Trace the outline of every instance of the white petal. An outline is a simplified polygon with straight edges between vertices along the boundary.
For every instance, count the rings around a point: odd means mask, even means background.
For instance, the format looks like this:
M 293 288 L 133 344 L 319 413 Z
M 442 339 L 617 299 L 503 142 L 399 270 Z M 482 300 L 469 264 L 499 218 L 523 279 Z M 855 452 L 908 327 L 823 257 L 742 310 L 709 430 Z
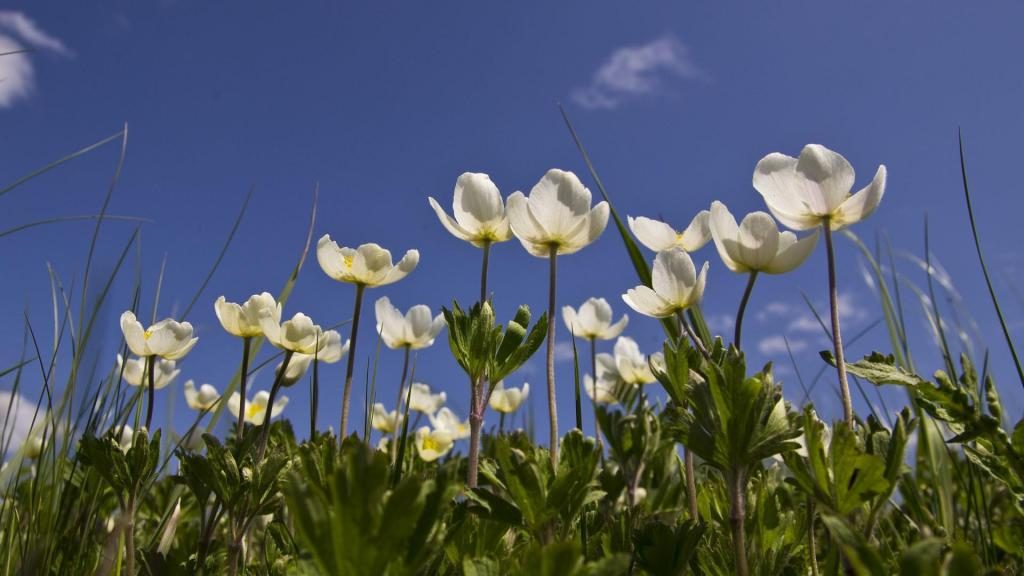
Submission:
M 778 253 L 769 265 L 762 270 L 771 274 L 782 274 L 793 270 L 802 264 L 814 250 L 820 232 L 816 231 L 802 239 L 798 240 L 792 232 L 783 232 L 780 236 Z
M 719 255 L 723 262 L 731 271 L 740 273 L 748 271 L 747 267 L 739 261 L 740 255 L 738 239 L 739 235 L 739 228 L 734 218 L 725 205 L 718 201 L 712 203 L 710 214 L 710 229 Z
M 691 258 L 686 252 L 680 249 L 674 249 L 662 252 L 656 256 L 652 272 L 652 287 L 657 294 L 667 301 L 674 305 L 678 305 L 685 301 L 696 280 L 696 271 Z
M 415 269 L 419 261 L 419 251 L 414 249 L 408 250 L 399 263 L 389 270 L 384 280 L 378 283 L 378 285 L 385 285 L 394 283 L 404 278 Z
M 739 261 L 754 270 L 762 270 L 774 260 L 778 250 L 779 232 L 775 222 L 766 212 L 754 212 L 746 216 L 740 224 L 738 237 Z
M 148 356 L 151 354 L 144 336 L 145 331 L 141 324 L 137 320 L 135 314 L 131 311 L 126 311 L 121 315 L 120 322 L 121 328 L 127 345 L 132 352 L 138 356 Z
M 644 315 L 657 318 L 662 318 L 670 316 L 674 313 L 674 307 L 651 289 L 645 286 L 638 286 L 629 290 L 622 297 L 624 302 L 637 312 Z
M 529 198 L 529 207 L 535 218 L 554 239 L 563 240 L 590 211 L 591 195 L 576 175 L 571 172 L 551 168 L 531 190 Z
M 583 330 L 578 321 L 578 316 L 576 310 L 572 307 L 567 305 L 562 308 L 563 320 L 568 331 L 578 337 L 583 337 Z
M 232 415 L 237 419 L 239 414 L 241 401 L 239 393 L 235 392 L 231 396 L 228 401 L 228 408 Z
M 428 202 L 435 212 L 438 218 L 447 231 L 460 240 L 469 241 L 473 236 L 473 234 L 461 227 L 457 221 L 447 214 L 433 197 L 428 197 Z
M 543 243 L 548 239 L 548 233 L 536 219 L 530 210 L 526 197 L 520 192 L 514 192 L 507 200 L 507 213 L 511 230 L 522 243 Z
M 466 172 L 459 176 L 455 187 L 453 208 L 456 221 L 466 230 L 473 234 L 478 233 L 484 226 L 498 222 L 504 217 L 504 208 L 499 190 L 487 174 Z
M 709 242 L 712 238 L 710 230 L 710 212 L 706 210 L 701 210 L 694 218 L 686 229 L 678 237 L 676 243 L 684 250 L 688 252 L 693 252 L 701 248 Z
M 880 165 L 875 176 L 870 184 L 852 196 L 840 205 L 831 222 L 832 230 L 838 230 L 846 226 L 860 221 L 869 216 L 878 206 L 885 192 L 887 173 L 886 166 Z
M 627 219 L 630 228 L 636 238 L 646 247 L 655 252 L 667 250 L 675 245 L 677 237 L 676 231 L 666 223 L 646 217 L 628 217 Z
M 409 309 L 405 317 L 405 335 L 406 341 L 412 343 L 413 349 L 420 349 L 432 345 L 434 339 L 431 335 L 431 331 L 433 326 L 433 321 L 430 308 L 424 305 L 416 305 Z
M 818 193 L 822 203 L 821 208 L 827 213 L 831 213 L 847 198 L 855 180 L 855 173 L 849 162 L 841 155 L 823 146 L 816 144 L 808 144 L 802 149 L 796 168 L 797 173 L 818 185 L 819 189 Z
M 326 234 L 318 240 L 316 253 L 317 259 L 323 271 L 331 278 L 340 281 L 351 282 L 351 277 L 348 267 L 344 265 L 344 256 L 341 249 L 336 242 L 331 239 L 329 234 Z
M 619 336 L 628 324 L 629 320 L 628 316 L 624 314 L 620 319 L 620 320 L 606 328 L 598 337 L 604 340 L 608 340 Z
M 773 153 L 764 157 L 756 166 L 752 181 L 754 187 L 762 196 L 772 214 L 783 224 L 795 230 L 804 230 L 813 228 L 819 225 L 822 217 L 828 214 L 824 209 L 819 186 L 796 172 L 797 159 L 778 153 Z M 820 210 L 814 211 L 817 206 Z
M 377 330 L 385 344 L 390 348 L 394 349 L 399 348 L 407 344 L 405 337 L 406 330 L 405 326 L 406 322 L 405 318 L 398 309 L 391 304 L 389 298 L 385 296 L 378 299 L 375 304 L 375 309 L 377 324 Z

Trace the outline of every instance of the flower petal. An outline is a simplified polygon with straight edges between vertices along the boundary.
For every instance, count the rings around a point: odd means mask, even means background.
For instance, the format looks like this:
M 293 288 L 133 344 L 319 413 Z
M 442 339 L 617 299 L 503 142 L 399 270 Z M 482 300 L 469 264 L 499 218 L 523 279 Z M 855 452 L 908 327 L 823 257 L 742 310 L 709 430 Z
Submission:
M 710 230 L 714 240 L 717 251 L 724 264 L 733 272 L 742 273 L 748 271 L 747 267 L 740 261 L 740 253 L 738 240 L 739 234 L 739 228 L 733 216 L 722 202 L 714 201 L 710 213 Z
M 693 219 L 689 225 L 679 236 L 676 241 L 677 245 L 687 252 L 693 252 L 701 248 L 709 242 L 712 238 L 710 228 L 710 212 L 707 210 L 701 210 Z
M 818 185 L 821 208 L 828 214 L 833 212 L 848 196 L 855 180 L 854 169 L 843 156 L 821 145 L 815 144 L 808 144 L 802 149 L 796 168 L 797 173 Z
M 762 270 L 771 263 L 777 253 L 779 238 L 779 233 L 776 223 L 766 212 L 755 212 L 747 215 L 740 224 L 738 236 L 739 260 L 749 268 L 755 270 Z
M 781 274 L 789 272 L 801 265 L 813 251 L 820 233 L 816 230 L 812 234 L 798 240 L 792 232 L 784 232 L 780 235 L 778 253 L 770 264 L 763 269 L 764 272 L 772 274 Z
M 622 297 L 625 303 L 637 312 L 646 316 L 657 318 L 662 318 L 670 316 L 674 313 L 674 307 L 668 302 L 647 286 L 638 286 L 629 290 Z
M 470 241 L 473 236 L 470 232 L 461 227 L 458 222 L 446 213 L 436 200 L 432 197 L 428 197 L 428 202 L 435 212 L 439 220 L 449 233 L 461 240 Z
M 887 177 L 887 168 L 882 164 L 878 169 L 871 183 L 843 202 L 836 211 L 831 221 L 832 229 L 837 230 L 864 219 L 874 212 L 884 195 Z
M 121 315 L 120 324 L 126 343 L 131 351 L 138 356 L 148 356 L 152 354 L 149 349 L 144 335 L 145 331 L 141 324 L 137 320 L 135 314 L 131 311 L 126 311 Z
M 384 279 L 376 285 L 380 286 L 391 284 L 404 278 L 415 269 L 419 261 L 419 254 L 418 250 L 413 249 L 407 251 L 399 263 L 388 271 Z
M 504 218 L 504 208 L 499 190 L 487 174 L 466 172 L 459 176 L 456 183 L 453 206 L 455 220 L 472 235 L 476 235 L 486 226 L 495 224 Z
M 674 249 L 662 252 L 656 256 L 652 272 L 652 287 L 657 294 L 672 305 L 678 306 L 685 301 L 696 280 L 696 271 L 691 258 L 686 252 L 680 249 Z
M 677 233 L 673 228 L 664 222 L 645 217 L 628 217 L 627 220 L 630 228 L 636 238 L 646 247 L 654 252 L 658 252 L 666 250 L 674 246 L 677 238 Z

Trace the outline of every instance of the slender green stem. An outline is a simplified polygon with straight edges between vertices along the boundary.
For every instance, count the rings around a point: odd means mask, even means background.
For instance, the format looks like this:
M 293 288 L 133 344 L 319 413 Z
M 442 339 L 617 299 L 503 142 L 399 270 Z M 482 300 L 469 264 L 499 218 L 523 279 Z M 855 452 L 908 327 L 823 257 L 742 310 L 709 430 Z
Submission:
M 261 434 L 256 461 L 258 462 L 262 461 L 264 455 L 268 444 L 274 403 L 282 384 L 289 364 L 294 352 L 290 350 L 285 350 L 281 367 L 278 372 L 270 391 L 262 423 Z
M 489 261 L 489 257 L 491 246 L 491 242 L 484 242 L 483 247 L 482 245 L 483 255 L 481 277 L 480 302 L 482 303 L 486 301 L 487 295 L 487 284 Z
M 499 435 L 503 433 L 504 431 L 506 414 L 504 412 L 500 412 L 499 421 Z
M 812 496 L 808 496 L 807 500 L 808 522 L 807 531 L 808 529 L 808 550 L 810 567 L 812 576 L 818 576 L 819 572 L 818 568 L 816 544 L 815 523 L 815 504 Z
M 136 547 L 135 542 L 135 511 L 136 505 L 134 496 L 130 496 L 128 500 L 127 510 L 125 510 L 125 520 L 124 524 L 125 544 L 126 554 L 124 574 L 133 576 L 136 574 L 135 567 Z
M 550 263 L 549 278 L 549 293 L 547 341 L 547 381 L 549 406 L 550 442 L 550 457 L 553 468 L 557 469 L 558 457 L 558 433 L 557 410 L 555 388 L 555 339 L 556 323 L 555 319 L 556 295 L 557 257 L 558 245 L 554 244 L 550 246 L 549 259 Z
M 695 466 L 694 457 L 691 451 L 684 446 L 684 463 L 685 467 L 688 509 L 690 515 L 690 519 L 696 522 L 699 520 L 699 512 L 696 487 L 695 474 Z
M 151 422 L 154 409 L 155 385 L 155 374 L 156 356 L 147 356 L 148 390 L 149 394 L 146 419 L 146 429 L 150 431 Z
M 750 272 L 747 284 L 740 303 L 736 318 L 735 332 L 734 339 L 734 344 L 737 349 L 741 348 L 742 325 L 746 308 L 759 272 L 755 270 Z
M 592 400 L 596 397 L 597 376 L 596 371 L 596 338 L 590 338 L 590 364 L 592 379 L 591 401 L 594 415 L 594 431 L 603 460 L 604 452 L 603 440 L 601 434 L 598 419 L 598 415 L 597 402 Z
M 480 436 L 483 420 L 484 402 L 482 396 L 482 379 L 471 380 L 471 392 L 469 421 L 470 425 L 470 445 L 468 459 L 467 488 L 476 488 L 478 481 L 479 455 Z
M 746 576 L 749 572 L 747 557 L 745 534 L 746 500 L 746 477 L 744 471 L 733 471 L 728 477 L 731 512 L 730 516 L 736 565 L 736 575 L 741 576 Z
M 694 331 L 686 319 L 683 310 L 677 310 L 677 316 L 679 321 L 679 325 L 682 327 L 683 331 L 697 349 L 708 362 L 712 361 L 710 354 L 699 337 Z
M 407 377 L 410 355 L 410 346 L 404 346 L 404 356 L 400 382 L 399 385 L 395 411 L 400 414 L 402 410 L 403 393 L 405 388 L 405 382 Z
M 242 364 L 240 378 L 240 406 L 238 416 L 236 438 L 241 439 L 244 433 L 244 427 L 246 407 L 247 389 L 247 377 L 250 354 L 251 337 L 243 337 L 243 349 Z
M 310 394 L 311 398 L 310 405 L 310 434 L 309 439 L 312 440 L 316 434 L 319 399 L 319 360 L 315 358 L 313 362 L 313 373 L 311 383 L 311 389 Z
M 835 260 L 831 224 L 827 220 L 823 225 L 827 251 L 828 263 L 828 273 L 832 331 L 835 358 L 842 399 L 844 419 L 850 426 L 854 427 L 854 417 L 852 403 L 847 376 L 844 351 L 842 342 L 838 304 L 838 291 L 835 272 Z
M 365 285 L 357 283 L 352 324 L 350 334 L 350 348 L 348 354 L 348 358 L 346 372 L 346 376 L 343 393 L 341 412 L 341 423 L 339 431 L 339 442 L 344 439 L 347 432 L 350 399 L 356 353 L 357 337 L 363 297 L 365 289 Z

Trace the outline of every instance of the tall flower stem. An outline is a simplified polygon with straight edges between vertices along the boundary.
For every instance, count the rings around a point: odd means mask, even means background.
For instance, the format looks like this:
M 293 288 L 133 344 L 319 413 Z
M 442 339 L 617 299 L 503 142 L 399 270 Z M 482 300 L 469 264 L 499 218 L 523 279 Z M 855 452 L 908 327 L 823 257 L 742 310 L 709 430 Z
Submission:
M 134 495 L 130 495 L 128 499 L 123 526 L 125 537 L 125 545 L 126 553 L 124 574 L 135 574 L 135 560 L 136 556 L 135 533 L 135 512 L 136 504 Z
M 310 401 L 310 434 L 309 439 L 312 440 L 316 434 L 319 399 L 319 360 L 314 358 L 313 365 L 313 373 L 311 382 Z
M 487 295 L 487 284 L 489 261 L 489 257 L 491 246 L 491 242 L 485 241 L 482 247 L 483 254 L 481 274 L 480 302 L 482 303 L 486 301 Z
M 593 399 L 596 398 L 597 375 L 596 372 L 596 338 L 590 338 L 590 364 L 592 380 L 592 386 L 591 395 L 594 418 L 594 425 L 595 437 L 597 440 L 599 449 L 603 460 L 604 454 L 604 450 L 603 441 L 599 426 L 597 404 Z
M 148 389 L 149 394 L 146 421 L 146 430 L 150 429 L 154 408 L 155 386 L 155 374 L 156 356 L 147 356 L 147 363 Z
M 679 324 L 683 331 L 706 360 L 710 362 L 712 361 L 710 354 L 699 337 L 694 331 L 686 319 L 683 310 L 678 310 L 677 313 Z
M 730 522 L 732 530 L 734 553 L 736 564 L 736 575 L 741 576 L 746 576 L 749 572 L 745 539 L 746 497 L 745 491 L 746 487 L 746 476 L 743 470 L 734 470 L 728 476 L 730 503 L 731 510 L 730 515 Z
M 478 481 L 479 453 L 480 436 L 482 427 L 485 402 L 482 397 L 483 393 L 482 379 L 471 380 L 471 402 L 469 419 L 470 427 L 470 444 L 468 460 L 467 483 L 467 488 L 476 488 Z
M 689 449 L 684 446 L 684 461 L 686 476 L 686 483 L 689 515 L 692 521 L 697 522 L 699 517 L 699 513 L 695 477 L 695 463 L 693 454 Z
M 246 409 L 247 379 L 250 354 L 251 337 L 243 337 L 243 350 L 242 363 L 240 377 L 240 406 L 238 416 L 236 438 L 241 439 L 244 433 L 244 417 Z
M 759 272 L 755 270 L 750 272 L 744 293 L 740 302 L 736 318 L 735 332 L 734 337 L 734 344 L 737 349 L 741 348 L 742 325 L 746 308 Z
M 555 339 L 556 323 L 555 318 L 556 296 L 557 260 L 558 244 L 552 244 L 549 251 L 550 270 L 547 342 L 547 379 L 549 410 L 550 436 L 550 455 L 553 468 L 557 469 L 558 457 L 558 429 L 555 387 Z
M 403 394 L 405 387 L 405 383 L 408 371 L 410 355 L 410 346 L 404 346 L 404 356 L 400 382 L 399 384 L 397 400 L 395 409 L 398 414 L 402 414 L 402 408 Z
M 349 417 L 349 406 L 356 354 L 357 337 L 363 297 L 365 289 L 365 285 L 357 283 L 352 324 L 350 334 L 350 348 L 348 353 L 348 357 L 346 371 L 346 376 L 343 393 L 341 412 L 341 423 L 339 431 L 339 442 L 344 439 L 347 432 L 347 428 Z
M 823 224 L 828 260 L 828 273 L 832 331 L 835 359 L 842 398 L 844 417 L 845 421 L 852 427 L 854 426 L 854 416 L 846 369 L 844 351 L 842 342 L 838 304 L 838 291 L 835 273 L 835 260 L 831 224 L 827 221 Z
M 283 361 L 280 369 L 271 388 L 266 407 L 262 424 L 261 433 L 257 454 L 257 462 L 262 461 L 268 442 L 274 403 L 283 382 L 283 379 L 294 352 L 287 349 L 284 353 Z

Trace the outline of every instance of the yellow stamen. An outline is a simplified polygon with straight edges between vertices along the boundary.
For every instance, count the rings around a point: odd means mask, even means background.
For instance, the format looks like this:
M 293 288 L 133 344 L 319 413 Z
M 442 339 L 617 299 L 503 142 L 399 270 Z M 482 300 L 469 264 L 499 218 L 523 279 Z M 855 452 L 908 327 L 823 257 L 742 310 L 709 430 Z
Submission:
M 353 259 L 354 257 L 350 255 L 346 255 L 348 256 L 343 256 L 343 260 L 344 264 L 347 268 L 351 268 L 353 264 Z
M 440 452 L 442 448 L 441 443 L 436 440 L 430 436 L 426 436 L 423 440 L 423 451 L 431 450 L 430 451 Z
M 144 333 L 144 340 L 148 340 L 151 336 L 152 334 L 152 330 L 146 330 Z

